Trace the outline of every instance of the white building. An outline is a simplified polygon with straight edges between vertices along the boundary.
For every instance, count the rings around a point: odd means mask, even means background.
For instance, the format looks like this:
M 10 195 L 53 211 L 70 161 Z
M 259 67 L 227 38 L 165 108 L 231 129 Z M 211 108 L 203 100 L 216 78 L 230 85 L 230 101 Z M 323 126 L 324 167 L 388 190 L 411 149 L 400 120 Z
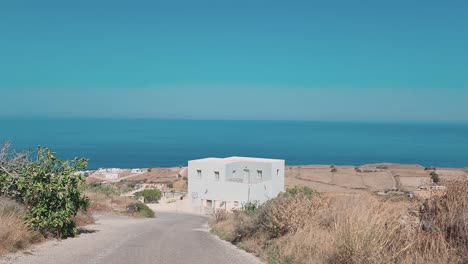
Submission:
M 145 170 L 141 169 L 137 168 L 139 169 L 133 169 L 132 168 L 131 173 L 136 174 L 141 174 L 145 172 L 143 171 Z
M 279 193 L 284 191 L 284 172 L 285 164 L 284 160 L 241 157 L 231 157 L 227 158 L 210 158 L 188 161 L 188 197 L 193 208 L 200 208 L 200 211 L 209 213 L 216 209 L 231 209 L 238 208 L 244 203 L 251 201 L 257 201 L 262 203 L 272 198 L 276 197 Z

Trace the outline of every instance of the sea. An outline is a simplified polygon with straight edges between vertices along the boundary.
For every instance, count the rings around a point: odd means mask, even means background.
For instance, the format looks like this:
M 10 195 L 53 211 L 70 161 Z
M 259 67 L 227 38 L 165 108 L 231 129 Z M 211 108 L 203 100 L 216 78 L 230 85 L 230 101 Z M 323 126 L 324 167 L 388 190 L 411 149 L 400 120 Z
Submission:
M 305 121 L 265 121 L 197 120 L 139 119 L 53 119 L 37 118 L 33 119 L 21 118 L 13 119 L 0 119 L 0 142 L 11 141 L 15 150 L 33 150 L 40 146 L 46 146 L 53 150 L 60 158 L 69 159 L 76 157 L 85 157 L 89 159 L 89 169 L 106 168 L 136 168 L 186 166 L 188 160 L 209 157 L 246 156 L 284 159 L 287 165 L 321 164 L 354 165 L 388 162 L 440 167 L 468 167 L 468 123 L 422 123 L 400 122 L 327 122 Z

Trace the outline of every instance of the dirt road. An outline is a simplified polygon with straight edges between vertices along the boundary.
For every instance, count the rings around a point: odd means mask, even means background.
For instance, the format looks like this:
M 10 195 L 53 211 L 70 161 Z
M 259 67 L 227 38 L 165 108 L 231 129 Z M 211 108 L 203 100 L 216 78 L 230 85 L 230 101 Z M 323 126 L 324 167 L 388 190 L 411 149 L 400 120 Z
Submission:
M 241 264 L 260 263 L 257 258 L 211 235 L 207 229 L 207 217 L 179 213 L 161 212 L 156 219 L 136 219 L 114 216 L 104 216 L 98 217 L 97 224 L 87 227 L 88 233 L 83 233 L 79 237 L 60 241 L 49 241 L 34 247 L 27 251 L 8 255 L 0 259 L 0 264 L 12 263 L 19 264 L 31 263 L 38 264 L 97 264 L 101 263 L 118 264 L 181 263 L 199 264 L 206 263 L 237 263 Z

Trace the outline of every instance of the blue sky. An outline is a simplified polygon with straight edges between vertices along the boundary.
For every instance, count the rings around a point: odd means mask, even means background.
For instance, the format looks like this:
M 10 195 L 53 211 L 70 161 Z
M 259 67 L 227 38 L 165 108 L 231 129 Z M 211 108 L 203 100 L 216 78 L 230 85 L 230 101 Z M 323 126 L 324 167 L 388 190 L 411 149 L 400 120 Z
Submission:
M 0 94 L 0 116 L 19 117 L 107 117 L 257 119 L 453 121 L 468 121 L 468 1 L 262 1 L 203 1 L 55 1 L 47 0 L 37 1 L 7 0 L 0 3 Z

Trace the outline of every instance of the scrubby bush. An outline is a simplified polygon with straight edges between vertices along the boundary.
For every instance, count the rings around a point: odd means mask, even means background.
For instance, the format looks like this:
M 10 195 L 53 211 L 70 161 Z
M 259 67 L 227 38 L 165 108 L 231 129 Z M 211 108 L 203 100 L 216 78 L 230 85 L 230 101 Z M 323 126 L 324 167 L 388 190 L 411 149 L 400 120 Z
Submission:
M 76 224 L 73 220 L 79 209 L 86 208 L 88 204 L 88 200 L 82 193 L 82 186 L 85 180 L 76 172 L 87 167 L 87 160 L 83 158 L 70 161 L 64 161 L 57 158 L 55 154 L 48 149 L 40 147 L 37 151 L 35 160 L 29 160 L 30 153 L 25 153 L 15 156 L 11 160 L 11 154 L 4 148 L 0 157 L 0 195 L 9 197 L 25 205 L 29 209 L 26 215 L 29 225 L 34 229 L 39 231 L 43 234 L 63 238 L 73 236 L 77 233 Z
M 228 212 L 226 210 L 222 209 L 217 209 L 214 214 L 214 218 L 216 222 L 220 222 L 226 220 L 228 216 Z
M 442 232 L 448 240 L 457 245 L 464 245 L 468 248 L 468 181 L 454 181 L 447 183 L 447 189 L 440 195 L 434 195 L 429 199 L 427 199 L 421 207 L 420 211 L 422 226 L 424 229 L 430 232 Z
M 262 228 L 271 237 L 278 237 L 284 235 L 289 232 L 295 232 L 306 223 L 307 219 L 311 217 L 317 213 L 317 209 L 323 207 L 326 202 L 325 200 L 311 189 L 306 187 L 297 187 L 289 190 L 285 193 L 280 194 L 278 197 L 269 201 L 264 205 L 263 205 L 259 214 L 259 222 Z
M 174 186 L 173 182 L 169 181 L 167 183 L 166 181 L 166 186 L 169 188 L 173 188 Z
M 160 199 L 162 195 L 161 191 L 157 189 L 146 189 L 144 190 L 139 192 L 135 194 L 138 197 L 143 197 L 146 203 L 157 203 Z
M 428 263 L 432 264 L 445 263 L 468 263 L 468 188 L 468 181 L 447 182 L 447 189 L 433 192 L 430 197 L 423 203 L 419 212 L 415 212 L 420 204 L 416 201 L 408 201 L 388 202 L 369 194 L 360 194 L 343 196 L 314 194 L 307 196 L 304 192 L 296 191 L 285 193 L 261 206 L 251 213 L 239 210 L 225 220 L 214 222 L 214 232 L 245 249 L 255 253 L 271 263 L 295 263 L 304 264 L 309 263 L 358 264 L 397 263 L 401 264 L 412 263 Z
M 375 167 L 378 169 L 382 169 L 385 170 L 389 169 L 389 167 L 385 165 L 380 165 Z
M 431 178 L 433 182 L 437 184 L 438 183 L 440 182 L 440 178 L 438 174 L 434 171 L 430 173 Z
M 295 186 L 295 187 L 287 189 L 287 191 L 286 192 L 291 195 L 295 195 L 299 194 L 310 195 L 319 194 L 319 193 L 308 187 L 304 186 Z
M 87 184 L 84 188 L 85 190 L 86 191 L 97 193 L 101 193 L 104 194 L 109 197 L 113 195 L 119 195 L 120 193 L 118 189 L 115 185 L 111 184 L 104 184 L 100 182 L 95 182 Z
M 251 237 L 255 236 L 259 230 L 258 213 L 255 211 L 234 211 L 234 226 L 233 235 L 231 236 L 233 240 L 230 242 L 237 243 Z
M 41 234 L 35 231 L 29 229 L 25 220 L 27 210 L 24 206 L 12 200 L 0 197 L 0 255 L 7 252 L 22 249 L 28 246 L 28 245 L 42 240 Z
M 152 210 L 146 205 L 140 202 L 136 202 L 127 206 L 127 213 L 133 216 L 139 216 L 147 218 L 154 218 L 155 216 L 155 214 L 153 210 Z
M 244 212 L 251 213 L 256 212 L 260 205 L 259 202 L 255 200 L 256 201 L 251 201 L 244 203 L 242 203 L 241 208 L 241 210 Z

